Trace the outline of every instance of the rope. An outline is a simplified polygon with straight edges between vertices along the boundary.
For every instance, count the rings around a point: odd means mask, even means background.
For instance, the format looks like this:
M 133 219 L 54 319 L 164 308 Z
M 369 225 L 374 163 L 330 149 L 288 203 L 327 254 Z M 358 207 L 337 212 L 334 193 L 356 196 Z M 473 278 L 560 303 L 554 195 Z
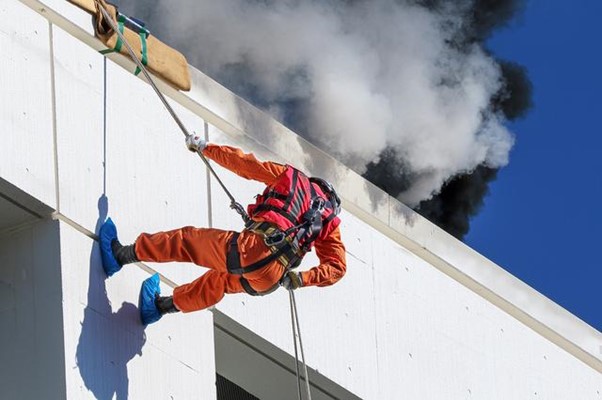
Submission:
M 115 24 L 111 16 L 102 4 L 97 0 L 95 0 L 102 14 L 113 30 L 126 48 L 132 60 L 136 63 L 137 67 L 143 74 L 169 113 L 181 130 L 186 138 L 191 135 L 187 129 L 166 99 L 162 92 L 158 88 L 142 62 L 137 57 L 131 46 L 121 31 Z M 250 220 L 242 205 L 238 203 L 222 181 L 201 151 L 197 151 L 197 153 L 215 178 L 231 201 L 230 207 L 240 214 L 246 224 Z
M 289 296 L 291 311 L 291 323 L 292 331 L 293 335 L 292 335 L 294 343 L 295 359 L 295 365 L 297 382 L 298 392 L 298 400 L 302 400 L 301 389 L 301 380 L 300 378 L 299 367 L 298 350 L 296 337 L 297 337 L 295 318 L 294 305 L 293 299 L 292 288 L 289 292 Z
M 159 89 L 143 64 L 137 57 L 134 51 L 123 34 L 116 25 L 108 12 L 101 3 L 95 0 L 99 8 L 105 19 L 116 33 L 126 48 L 132 60 L 136 63 L 138 68 L 143 74 L 169 113 L 181 130 L 185 137 L 191 136 L 190 134 L 180 119 Z M 301 378 L 298 365 L 299 364 L 296 338 L 298 337 L 305 377 L 307 395 L 309 400 L 311 400 L 311 394 L 308 373 L 304 353 L 295 298 L 292 288 L 289 293 L 291 308 L 291 315 L 296 363 L 295 361 L 298 386 L 298 398 L 301 400 Z M 241 204 L 238 203 L 226 187 L 200 150 L 197 153 L 220 185 L 231 201 L 230 207 L 240 214 L 246 224 L 250 220 Z
M 289 289 L 289 297 L 291 308 L 291 315 L 293 334 L 295 354 L 295 362 L 297 378 L 298 394 L 298 399 L 301 400 L 301 378 L 299 371 L 298 364 L 299 364 L 297 348 L 297 342 L 296 338 L 298 337 L 304 371 L 307 395 L 307 399 L 311 400 L 311 393 L 307 365 L 305 359 L 298 316 L 295 296 L 292 289 Z

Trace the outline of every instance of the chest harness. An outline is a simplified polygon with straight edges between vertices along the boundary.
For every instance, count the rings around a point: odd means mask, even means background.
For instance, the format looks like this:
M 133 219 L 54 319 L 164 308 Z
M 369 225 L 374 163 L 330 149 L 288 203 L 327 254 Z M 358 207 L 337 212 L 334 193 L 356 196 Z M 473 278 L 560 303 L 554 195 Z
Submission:
M 306 253 L 310 251 L 316 239 L 327 235 L 341 223 L 337 216 L 340 211 L 340 201 L 333 187 L 327 182 L 319 178 L 309 178 L 297 169 L 290 167 L 271 185 L 267 187 L 261 195 L 256 196 L 256 202 L 248 207 L 249 220 L 245 225 L 245 229 L 263 236 L 265 243 L 271 251 L 270 255 L 243 268 L 240 263 L 240 254 L 237 243 L 239 233 L 234 234 L 229 243 L 226 264 L 229 273 L 239 275 L 241 284 L 247 293 L 253 295 L 265 295 L 277 289 L 278 282 L 267 291 L 257 292 L 250 285 L 243 275 L 258 270 L 272 262 L 277 260 L 285 267 L 285 271 L 298 267 Z

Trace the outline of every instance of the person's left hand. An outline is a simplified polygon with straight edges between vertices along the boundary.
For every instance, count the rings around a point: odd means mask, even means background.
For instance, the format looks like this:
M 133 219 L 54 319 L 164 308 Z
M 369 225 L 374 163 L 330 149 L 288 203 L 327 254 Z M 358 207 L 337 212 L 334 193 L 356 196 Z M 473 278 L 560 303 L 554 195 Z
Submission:
M 303 286 L 303 281 L 300 272 L 288 271 L 283 277 L 280 282 L 281 286 L 288 290 L 293 290 Z

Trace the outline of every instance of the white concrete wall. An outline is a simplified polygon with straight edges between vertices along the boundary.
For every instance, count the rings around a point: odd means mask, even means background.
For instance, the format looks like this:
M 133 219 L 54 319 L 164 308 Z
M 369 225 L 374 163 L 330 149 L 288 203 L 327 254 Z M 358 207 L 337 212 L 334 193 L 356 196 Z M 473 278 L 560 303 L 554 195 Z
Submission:
M 63 277 L 63 301 L 65 336 L 65 364 L 67 388 L 67 399 L 85 398 L 111 399 L 115 393 L 116 399 L 156 398 L 179 399 L 200 398 L 215 398 L 215 371 L 212 318 L 209 312 L 192 319 L 181 315 L 175 316 L 169 324 L 157 324 L 146 329 L 139 323 L 138 300 L 138 286 L 149 275 L 138 268 L 129 268 L 121 272 L 118 278 L 106 280 L 100 264 L 97 243 L 66 224 L 61 223 L 61 246 Z M 170 288 L 163 287 L 167 293 Z
M 132 75 L 133 63 L 113 54 L 108 61 L 95 51 L 103 46 L 91 35 L 91 17 L 63 0 L 0 0 L 0 78 L 1 96 L 0 177 L 56 210 L 60 243 L 65 391 L 68 398 L 155 398 L 215 398 L 215 356 L 214 351 L 213 314 L 209 311 L 168 317 L 145 330 L 138 324 L 136 308 L 139 284 L 153 268 L 177 284 L 188 282 L 204 271 L 192 265 L 162 265 L 132 266 L 105 281 L 93 233 L 108 214 L 117 222 L 122 242 L 132 241 L 140 231 L 164 230 L 186 225 L 241 229 L 239 217 L 227 207 L 229 202 L 197 158 L 184 149 L 182 135 L 148 84 Z M 602 335 L 439 229 L 194 69 L 191 93 L 180 93 L 160 84 L 189 130 L 206 131 L 213 142 L 234 144 L 263 157 L 291 163 L 335 182 L 344 200 L 342 231 L 348 253 L 348 274 L 339 284 L 328 288 L 306 288 L 296 292 L 307 360 L 312 369 L 363 399 L 528 399 L 602 399 Z M 281 290 L 267 297 L 255 298 L 241 294 L 228 296 L 216 308 L 244 328 L 229 328 L 244 339 L 247 329 L 289 355 L 293 354 L 287 293 Z M 261 187 L 216 167 L 223 180 L 240 202 L 249 202 Z M 300 268 L 310 268 L 317 260 L 311 255 Z M 336 391 L 335 385 L 325 382 L 321 387 Z M 296 397 L 294 385 L 288 398 Z
M 0 176 L 49 205 L 55 206 L 54 191 L 55 187 L 53 154 L 53 109 L 51 84 L 49 24 L 46 20 L 33 12 L 25 10 L 24 6 L 15 1 L 4 0 L 0 1 L 0 49 L 2 49 L 0 59 L 0 83 L 2 104 L 0 111 L 2 126 L 0 131 L 1 145 Z
M 172 324 L 157 325 L 145 330 L 140 324 L 137 310 L 138 288 L 148 273 L 136 267 L 126 270 L 113 279 L 105 280 L 96 243 L 89 237 L 109 213 L 119 225 L 123 240 L 133 240 L 141 229 L 154 230 L 187 224 L 206 225 L 208 211 L 202 200 L 206 189 L 205 175 L 197 160 L 182 152 L 182 143 L 173 139 L 174 128 L 166 118 L 157 118 L 163 111 L 149 87 L 87 46 L 18 1 L 1 0 L 0 5 L 0 38 L 3 50 L 0 59 L 2 82 L 2 134 L 0 168 L 3 178 L 54 208 L 69 224 L 61 222 L 55 239 L 60 242 L 62 285 L 56 285 L 63 298 L 54 304 L 62 313 L 60 334 L 62 358 L 56 358 L 53 370 L 62 374 L 56 385 L 63 385 L 63 393 L 50 398 L 128 398 L 184 398 L 215 397 L 215 370 L 212 314 L 204 313 L 192 318 L 175 317 Z M 195 267 L 171 268 L 164 266 L 164 275 L 179 281 L 188 281 L 199 270 Z M 187 124 L 203 126 L 203 120 L 178 108 Z M 0 398 L 49 398 L 42 395 L 21 397 L 17 392 L 0 390 Z M 29 304 L 29 310 L 40 324 L 42 308 Z M 20 378 L 13 384 L 18 388 L 28 379 L 26 370 L 19 368 Z M 26 354 L 27 363 L 33 362 L 46 346 Z M 172 289 L 165 285 L 164 290 L 168 294 Z M 17 323 L 14 329 L 23 330 Z M 172 157 L 177 153 L 186 157 Z M 2 346 L 10 346 L 8 339 Z

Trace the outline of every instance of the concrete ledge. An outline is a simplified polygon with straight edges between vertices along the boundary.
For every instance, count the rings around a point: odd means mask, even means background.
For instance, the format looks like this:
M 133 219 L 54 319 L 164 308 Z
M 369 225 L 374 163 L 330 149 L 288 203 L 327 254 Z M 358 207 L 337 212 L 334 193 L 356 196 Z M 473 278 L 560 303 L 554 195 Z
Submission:
M 217 353 L 234 352 L 233 358 L 237 359 L 238 363 L 220 363 L 219 357 L 216 368 L 218 373 L 230 379 L 236 377 L 244 382 L 235 382 L 248 390 L 253 387 L 256 396 L 263 398 L 276 398 L 289 391 L 291 387 L 296 387 L 296 376 L 294 359 L 290 355 L 246 328 L 220 311 L 213 309 Z M 308 366 L 308 372 L 312 398 L 317 399 L 333 399 L 360 400 L 357 396 L 328 379 Z M 270 375 L 271 385 L 265 385 L 262 378 Z
M 13 225 L 31 220 L 38 220 L 50 216 L 54 210 L 53 208 L 28 194 L 3 178 L 0 178 L 0 202 L 3 202 L 1 207 L 11 208 L 10 215 L 1 214 L 0 223 L 0 230 L 8 226 Z M 16 222 L 9 221 L 9 216 L 16 221 Z

